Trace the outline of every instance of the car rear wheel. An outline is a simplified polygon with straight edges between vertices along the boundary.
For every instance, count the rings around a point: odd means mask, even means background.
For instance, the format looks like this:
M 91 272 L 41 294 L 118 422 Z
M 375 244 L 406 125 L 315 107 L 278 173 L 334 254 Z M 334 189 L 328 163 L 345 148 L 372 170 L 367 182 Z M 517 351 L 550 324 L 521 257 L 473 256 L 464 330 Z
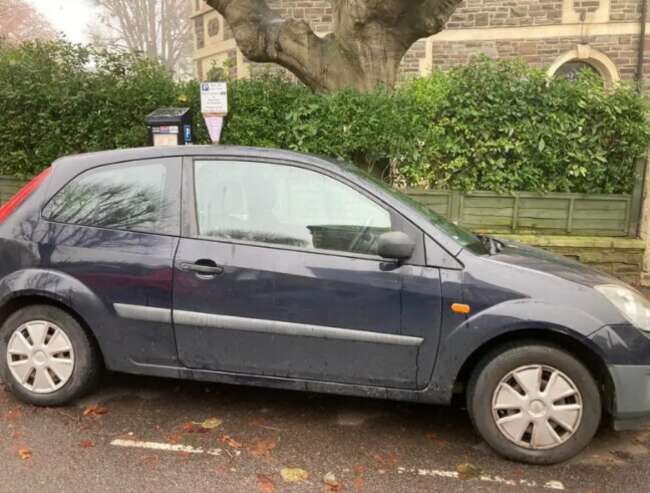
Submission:
M 99 354 L 92 340 L 75 319 L 64 311 L 52 306 L 44 305 L 36 305 L 20 309 L 8 318 L 0 329 L 0 367 L 2 379 L 19 399 L 30 404 L 45 406 L 64 405 L 86 393 L 97 381 L 101 367 Z
M 601 397 L 597 384 L 589 371 L 580 361 L 561 349 L 546 345 L 526 344 L 507 348 L 486 358 L 473 374 L 468 387 L 468 408 L 477 431 L 500 454 L 510 459 L 531 464 L 554 464 L 568 460 L 580 452 L 593 438 L 598 428 L 602 413 Z

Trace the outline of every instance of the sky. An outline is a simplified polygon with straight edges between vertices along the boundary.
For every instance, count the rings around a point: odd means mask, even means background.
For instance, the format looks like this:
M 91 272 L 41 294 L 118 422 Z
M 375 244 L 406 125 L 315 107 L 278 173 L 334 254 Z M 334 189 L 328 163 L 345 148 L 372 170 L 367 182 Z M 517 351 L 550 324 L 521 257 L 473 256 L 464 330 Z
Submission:
M 92 0 L 26 0 L 35 8 L 52 24 L 56 31 L 64 33 L 67 40 L 80 43 L 87 42 L 88 38 L 87 27 L 93 22 L 96 8 L 92 5 Z

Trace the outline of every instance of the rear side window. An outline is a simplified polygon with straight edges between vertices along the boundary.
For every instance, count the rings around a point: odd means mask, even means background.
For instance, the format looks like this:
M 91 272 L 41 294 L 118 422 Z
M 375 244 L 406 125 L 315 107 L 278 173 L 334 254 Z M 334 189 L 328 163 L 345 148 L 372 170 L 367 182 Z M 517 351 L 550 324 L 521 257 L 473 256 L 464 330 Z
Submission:
M 44 218 L 53 222 L 119 230 L 166 234 L 174 234 L 176 200 L 168 200 L 170 189 L 170 170 L 168 164 L 153 161 L 142 163 L 132 163 L 106 166 L 88 171 L 74 179 L 55 195 L 43 211 Z

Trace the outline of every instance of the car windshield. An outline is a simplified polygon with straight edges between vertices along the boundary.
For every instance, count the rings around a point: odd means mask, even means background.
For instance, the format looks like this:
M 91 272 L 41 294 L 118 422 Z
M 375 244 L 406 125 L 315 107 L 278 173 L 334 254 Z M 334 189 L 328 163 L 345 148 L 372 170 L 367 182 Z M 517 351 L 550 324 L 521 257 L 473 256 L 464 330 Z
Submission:
M 478 236 L 458 225 L 451 222 L 442 216 L 436 213 L 407 194 L 395 189 L 384 182 L 364 171 L 352 165 L 347 165 L 347 169 L 380 187 L 385 191 L 412 209 L 414 209 L 439 229 L 465 248 L 476 250 L 484 251 L 485 249 L 481 240 Z

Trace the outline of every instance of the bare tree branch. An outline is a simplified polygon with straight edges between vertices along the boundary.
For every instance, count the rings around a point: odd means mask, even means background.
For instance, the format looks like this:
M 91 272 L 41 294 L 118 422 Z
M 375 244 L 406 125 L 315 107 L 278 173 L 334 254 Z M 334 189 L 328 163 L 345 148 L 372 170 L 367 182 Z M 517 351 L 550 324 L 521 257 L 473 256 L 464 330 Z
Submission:
M 189 64 L 192 42 L 189 4 L 188 0 L 94 0 L 100 6 L 105 14 L 99 19 L 105 30 L 95 30 L 93 37 L 97 43 L 112 46 L 126 46 L 130 51 L 139 52 L 151 58 L 157 59 L 173 70 L 189 68 Z

